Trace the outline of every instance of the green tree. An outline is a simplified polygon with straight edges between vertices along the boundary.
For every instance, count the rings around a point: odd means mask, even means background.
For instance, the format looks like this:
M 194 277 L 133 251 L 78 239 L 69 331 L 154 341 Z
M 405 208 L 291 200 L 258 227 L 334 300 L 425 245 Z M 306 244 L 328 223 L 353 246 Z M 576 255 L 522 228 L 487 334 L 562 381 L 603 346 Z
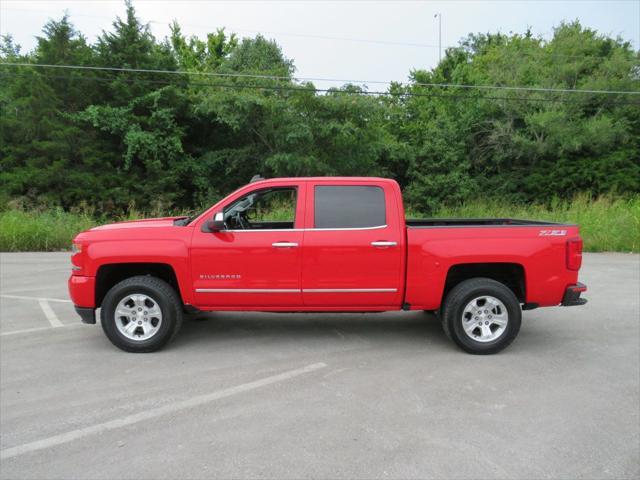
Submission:
M 410 199 L 420 208 L 431 209 L 441 202 L 458 202 L 471 196 L 493 196 L 514 201 L 550 200 L 554 197 L 572 197 L 576 192 L 587 191 L 595 195 L 606 192 L 636 192 L 640 190 L 638 104 L 626 104 L 638 97 L 595 94 L 425 87 L 421 83 L 518 86 L 558 89 L 640 90 L 635 73 L 639 58 L 627 42 L 607 38 L 574 22 L 556 27 L 552 41 L 544 42 L 529 35 L 472 35 L 457 48 L 448 50 L 444 61 L 432 72 L 413 72 L 411 92 L 432 97 L 410 99 L 406 104 L 411 118 L 401 135 L 418 148 L 416 158 L 410 170 Z
M 91 173 L 95 165 L 86 161 L 86 155 L 96 158 L 101 158 L 94 136 L 83 131 L 70 120 L 68 113 L 75 112 L 90 104 L 93 98 L 85 76 L 74 74 L 62 74 L 59 69 L 38 69 L 27 67 L 2 69 L 3 79 L 0 95 L 2 110 L 0 121 L 0 144 L 2 196 L 6 198 L 18 198 L 27 205 L 54 204 L 70 207 L 81 199 L 93 201 L 99 200 L 84 191 L 96 187 Z M 21 55 L 9 37 L 4 39 L 1 60 L 20 63 L 34 63 L 83 65 L 92 62 L 92 52 L 85 39 L 74 29 L 66 15 L 59 21 L 49 21 L 43 29 L 43 36 L 39 37 L 36 49 L 31 55 Z
M 386 96 L 370 95 L 365 86 L 347 85 L 319 93 L 312 83 L 296 81 L 294 61 L 286 57 L 277 43 L 260 36 L 240 40 L 220 28 L 203 38 L 185 37 L 176 21 L 168 38 L 157 41 L 128 0 L 124 18 L 119 18 L 91 46 L 66 17 L 46 23 L 33 51 L 24 54 L 9 35 L 0 39 L 0 61 L 31 66 L 0 65 L 0 200 L 35 207 L 57 205 L 70 209 L 86 203 L 100 213 L 117 214 L 133 203 L 140 209 L 189 209 L 207 205 L 258 173 L 268 176 L 311 175 L 382 175 L 398 179 L 412 207 L 427 212 L 484 196 L 517 203 L 572 196 L 578 192 L 628 194 L 640 193 L 640 105 L 638 96 L 566 92 L 576 90 L 640 91 L 640 56 L 626 40 L 604 36 L 575 22 L 560 24 L 549 41 L 525 34 L 471 34 L 456 48 L 450 48 L 436 69 L 412 71 L 409 84 L 391 84 Z M 63 66 L 101 66 L 97 71 Z M 439 83 L 483 88 L 444 87 Z M 487 86 L 513 87 L 505 90 Z
M 227 37 L 223 29 L 219 29 L 214 33 L 208 33 L 206 36 L 206 41 L 200 40 L 197 36 L 192 36 L 187 39 L 182 33 L 179 25 L 175 20 L 171 26 L 170 44 L 179 68 L 183 70 L 197 72 L 215 72 L 221 65 L 224 60 L 229 56 L 231 52 L 237 45 L 237 37 L 233 34 Z

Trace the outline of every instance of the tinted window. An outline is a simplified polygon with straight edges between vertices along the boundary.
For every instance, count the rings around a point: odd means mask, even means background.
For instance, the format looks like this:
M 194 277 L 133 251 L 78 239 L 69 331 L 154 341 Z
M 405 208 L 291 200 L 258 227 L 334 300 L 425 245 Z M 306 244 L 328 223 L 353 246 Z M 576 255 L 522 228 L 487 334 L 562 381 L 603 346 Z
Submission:
M 314 194 L 315 200 L 315 228 L 361 228 L 385 225 L 385 202 L 383 189 L 375 186 L 316 186 Z

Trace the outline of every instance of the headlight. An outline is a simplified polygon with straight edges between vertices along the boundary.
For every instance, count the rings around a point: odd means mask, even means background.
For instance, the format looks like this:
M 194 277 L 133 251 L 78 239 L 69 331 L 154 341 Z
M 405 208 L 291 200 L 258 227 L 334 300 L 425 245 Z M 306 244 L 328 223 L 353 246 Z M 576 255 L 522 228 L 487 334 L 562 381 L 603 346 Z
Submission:
M 79 271 L 83 269 L 81 265 L 82 261 L 82 257 L 78 256 L 82 251 L 82 243 L 72 242 L 72 253 L 71 257 L 72 269 L 74 271 Z

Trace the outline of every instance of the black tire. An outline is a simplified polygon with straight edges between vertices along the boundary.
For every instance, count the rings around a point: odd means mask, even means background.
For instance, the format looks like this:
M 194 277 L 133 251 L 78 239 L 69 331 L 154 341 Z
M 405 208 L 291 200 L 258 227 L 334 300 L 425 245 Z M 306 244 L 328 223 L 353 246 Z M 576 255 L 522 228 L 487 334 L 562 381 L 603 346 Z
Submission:
M 156 351 L 166 345 L 177 333 L 182 325 L 183 317 L 182 303 L 180 298 L 173 288 L 166 282 L 158 278 L 150 276 L 134 276 L 118 283 L 109 290 L 103 300 L 100 314 L 103 331 L 113 344 L 124 351 L 136 353 L 143 353 Z M 157 301 L 162 313 L 162 321 L 156 333 L 146 340 L 131 340 L 120 332 L 116 325 L 115 310 L 119 302 L 126 296 L 135 293 L 148 295 Z
M 442 310 L 442 324 L 446 335 L 465 351 L 472 354 L 493 354 L 502 350 L 511 344 L 516 337 L 520 329 L 522 315 L 519 301 L 511 289 L 501 283 L 489 278 L 473 278 L 462 282 L 453 288 L 446 297 Z M 463 326 L 463 316 L 465 307 L 474 299 L 483 296 L 493 296 L 505 305 L 508 315 L 507 325 L 501 335 L 494 340 L 483 342 L 475 340 L 465 333 Z

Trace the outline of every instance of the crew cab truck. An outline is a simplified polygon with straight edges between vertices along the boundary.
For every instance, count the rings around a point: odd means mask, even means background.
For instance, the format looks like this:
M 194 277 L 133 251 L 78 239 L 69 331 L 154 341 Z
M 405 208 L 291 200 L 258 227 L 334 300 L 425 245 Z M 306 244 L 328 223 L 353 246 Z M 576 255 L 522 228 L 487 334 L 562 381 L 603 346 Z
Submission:
M 582 242 L 576 225 L 507 219 L 406 220 L 399 184 L 392 180 L 380 178 L 320 177 L 316 178 L 281 178 L 255 181 L 239 189 L 195 218 L 175 217 L 125 222 L 100 226 L 78 234 L 74 240 L 69 293 L 77 311 L 85 323 L 96 323 L 95 312 L 99 307 L 102 328 L 111 342 L 127 352 L 149 352 L 161 348 L 179 331 L 185 313 L 204 311 L 334 312 L 374 312 L 394 310 L 423 310 L 438 313 L 446 334 L 467 353 L 488 354 L 502 350 L 514 340 L 521 326 L 521 311 L 538 307 L 583 305 L 586 301 L 580 295 L 587 288 L 577 280 L 582 256 Z

